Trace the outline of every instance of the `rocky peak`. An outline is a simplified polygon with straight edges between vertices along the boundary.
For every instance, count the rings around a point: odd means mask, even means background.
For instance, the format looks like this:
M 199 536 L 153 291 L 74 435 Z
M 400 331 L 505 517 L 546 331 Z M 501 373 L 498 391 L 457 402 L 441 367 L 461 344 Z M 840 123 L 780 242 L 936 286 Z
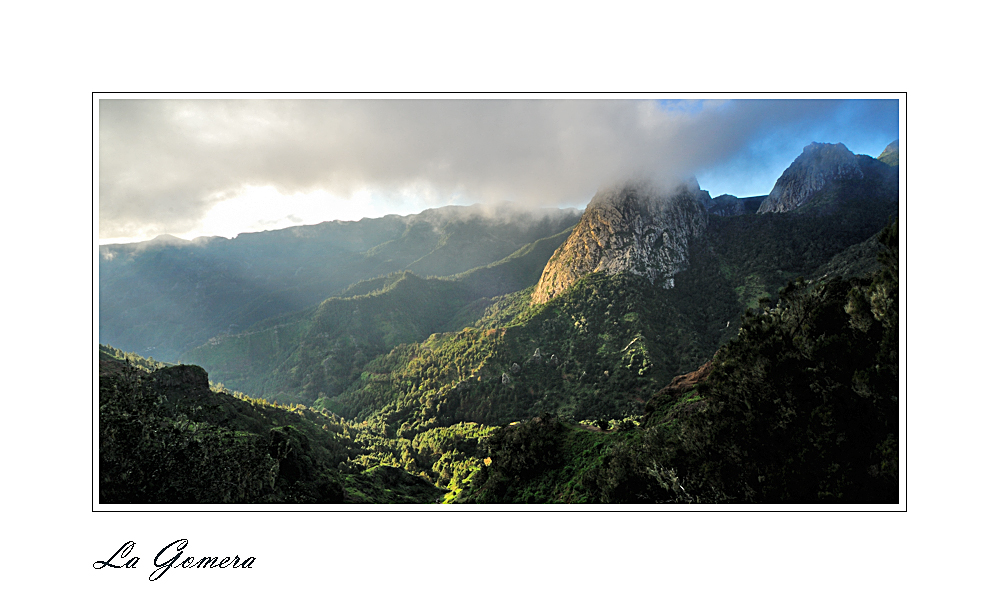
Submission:
M 692 179 L 670 192 L 646 182 L 629 182 L 599 191 L 590 202 L 579 223 L 567 240 L 556 250 L 546 266 L 532 296 L 532 304 L 544 303 L 557 296 L 586 274 L 602 271 L 614 274 L 625 272 L 646 277 L 652 283 L 668 288 L 673 286 L 673 277 L 687 265 L 689 244 L 695 238 L 703 234 L 707 226 L 707 216 L 703 206 L 709 195 Z
M 773 212 L 785 212 L 796 209 L 806 203 L 829 182 L 845 179 L 863 179 L 864 175 L 859 165 L 858 157 L 854 154 L 842 143 L 828 144 L 814 142 L 804 148 L 802 154 L 782 173 L 768 197 L 760 206 L 758 213 Z

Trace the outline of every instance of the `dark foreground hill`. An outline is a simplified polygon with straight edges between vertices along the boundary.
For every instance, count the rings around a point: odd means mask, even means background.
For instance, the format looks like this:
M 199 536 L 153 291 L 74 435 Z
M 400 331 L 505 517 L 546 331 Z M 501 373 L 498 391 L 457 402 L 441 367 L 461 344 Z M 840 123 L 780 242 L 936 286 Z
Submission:
M 201 367 L 186 365 L 166 366 L 150 371 L 102 350 L 100 375 L 99 442 L 99 501 L 104 504 L 170 503 L 319 503 L 436 502 L 444 494 L 425 480 L 395 468 L 348 475 L 338 470 L 357 449 L 352 436 L 358 429 L 327 412 L 300 407 L 284 407 L 210 388 L 207 374 Z

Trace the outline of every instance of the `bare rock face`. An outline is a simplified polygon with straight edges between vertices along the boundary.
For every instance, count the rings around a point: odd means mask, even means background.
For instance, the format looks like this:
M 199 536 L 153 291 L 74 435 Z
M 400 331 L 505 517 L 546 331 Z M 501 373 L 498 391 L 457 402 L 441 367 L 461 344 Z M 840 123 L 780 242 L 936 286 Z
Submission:
M 802 154 L 782 173 L 768 197 L 760 206 L 758 213 L 775 212 L 785 212 L 796 209 L 806 203 L 829 182 L 844 179 L 863 179 L 864 175 L 859 165 L 858 157 L 854 154 L 842 143 L 826 144 L 814 142 L 804 148 Z
M 556 250 L 546 266 L 532 296 L 532 304 L 544 303 L 559 295 L 582 277 L 593 272 L 602 271 L 614 274 L 625 272 L 646 277 L 652 283 L 668 288 L 673 287 L 673 277 L 687 266 L 689 242 L 704 233 L 707 226 L 707 216 L 703 204 L 708 194 L 699 188 L 694 179 L 669 193 L 648 183 L 631 182 L 600 191 L 593 198 L 570 237 Z

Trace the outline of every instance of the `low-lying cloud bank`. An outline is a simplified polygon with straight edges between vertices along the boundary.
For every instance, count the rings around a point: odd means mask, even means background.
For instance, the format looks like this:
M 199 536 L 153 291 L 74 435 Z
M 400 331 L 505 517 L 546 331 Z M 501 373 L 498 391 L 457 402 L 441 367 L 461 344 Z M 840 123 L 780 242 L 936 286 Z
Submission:
M 743 156 L 745 163 L 770 148 L 786 145 L 798 136 L 833 139 L 840 130 L 866 128 L 895 139 L 898 128 L 898 101 L 762 100 L 679 102 L 612 100 L 100 100 L 100 238 L 189 232 L 217 203 L 237 197 L 249 187 L 273 187 L 285 195 L 322 190 L 346 199 L 361 191 L 420 198 L 430 207 L 458 197 L 472 201 L 512 200 L 521 205 L 550 206 L 586 201 L 604 182 L 639 176 L 669 183 Z

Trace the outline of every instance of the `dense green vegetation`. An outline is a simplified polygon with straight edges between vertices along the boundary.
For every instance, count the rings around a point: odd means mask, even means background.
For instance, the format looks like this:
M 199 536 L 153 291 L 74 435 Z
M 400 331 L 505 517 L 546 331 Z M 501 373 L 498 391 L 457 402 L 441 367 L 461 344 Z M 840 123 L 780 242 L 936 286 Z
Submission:
M 473 322 L 498 294 L 527 287 L 535 283 L 551 253 L 570 233 L 566 230 L 523 247 L 501 261 L 447 278 L 423 278 L 408 271 L 361 282 L 348 289 L 344 296 L 329 298 L 317 307 L 300 313 L 278 317 L 256 325 L 251 330 L 230 336 L 219 336 L 183 356 L 183 361 L 207 367 L 216 379 L 243 391 L 251 392 L 283 402 L 312 404 L 338 395 L 361 374 L 366 363 L 400 344 L 419 342 L 437 332 L 464 327 L 464 322 Z
M 641 429 L 620 430 L 613 434 L 588 432 L 547 415 L 495 432 L 485 445 L 491 464 L 475 474 L 461 502 L 642 502 L 715 503 L 738 502 L 897 502 L 899 449 L 898 384 L 898 228 L 895 223 L 880 235 L 882 269 L 867 278 L 845 281 L 839 277 L 813 282 L 798 280 L 783 288 L 775 305 L 768 302 L 745 313 L 738 336 L 715 355 L 707 375 L 693 385 L 665 389 L 649 402 Z
M 387 501 L 382 485 L 387 480 L 379 473 L 351 473 L 350 456 L 361 456 L 364 427 L 324 411 L 298 406 L 282 406 L 220 389 L 210 390 L 206 372 L 197 366 L 171 366 L 150 372 L 127 361 L 106 361 L 100 379 L 100 473 L 99 496 L 101 503 L 326 503 Z M 398 492 L 393 501 L 432 502 L 440 500 L 445 490 L 434 488 L 427 480 L 401 470 L 389 475 Z M 439 464 L 433 445 L 422 448 L 422 454 L 427 466 L 451 467 L 448 461 Z
M 425 504 L 439 501 L 445 491 L 434 487 L 429 483 L 394 466 L 375 466 L 357 474 L 345 475 L 346 493 L 345 503 L 370 504 Z

